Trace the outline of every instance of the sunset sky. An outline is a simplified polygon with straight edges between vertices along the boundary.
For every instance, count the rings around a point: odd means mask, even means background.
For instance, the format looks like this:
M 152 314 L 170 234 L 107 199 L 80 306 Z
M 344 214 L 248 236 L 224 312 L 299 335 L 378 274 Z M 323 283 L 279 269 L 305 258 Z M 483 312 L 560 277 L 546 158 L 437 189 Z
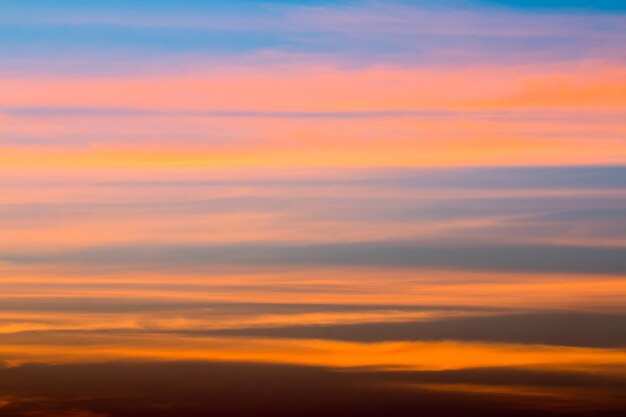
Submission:
M 622 416 L 626 409 L 626 1 L 445 0 L 441 1 L 281 0 L 0 0 L 0 417 L 384 416 Z

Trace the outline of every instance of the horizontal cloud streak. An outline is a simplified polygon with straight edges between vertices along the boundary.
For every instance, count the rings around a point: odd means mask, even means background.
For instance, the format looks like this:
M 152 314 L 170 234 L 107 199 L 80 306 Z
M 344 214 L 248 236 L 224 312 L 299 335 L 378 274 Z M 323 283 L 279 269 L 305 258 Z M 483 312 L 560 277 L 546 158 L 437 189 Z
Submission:
M 603 248 L 568 246 L 434 246 L 400 242 L 366 242 L 350 244 L 301 245 L 255 244 L 151 246 L 137 247 L 129 246 L 94 248 L 54 253 L 26 254 L 0 254 L 0 261 L 21 264 L 56 264 L 92 266 L 99 268 L 134 267 L 151 269 L 172 268 L 192 269 L 209 267 L 213 265 L 268 266 L 372 266 L 392 268 L 434 268 L 532 272 L 564 272 L 569 273 L 626 274 L 626 248 Z
M 614 111 L 599 112 L 589 111 L 528 110 L 517 111 L 513 110 L 475 111 L 433 109 L 434 110 L 422 109 L 415 110 L 407 109 L 389 110 L 316 112 L 312 111 L 292 111 L 278 112 L 235 110 L 168 110 L 129 108 L 41 107 L 9 107 L 0 109 L 0 113 L 8 116 L 31 117 L 95 116 L 100 117 L 130 117 L 143 116 L 174 117 L 180 116 L 201 117 L 295 119 L 356 119 L 379 118 L 403 118 L 430 119 L 469 118 L 481 120 L 503 119 L 510 121 L 556 121 L 579 122 L 581 118 L 589 122 L 599 122 L 597 121 L 620 123 L 626 116 L 626 112 Z
M 0 2 L 0 416 L 247 416 L 489 415 L 500 416 L 625 416 L 626 358 L 626 118 L 626 6 L 613 1 L 457 0 L 434 1 L 324 0 L 111 0 L 103 2 L 36 0 Z
M 431 166 L 532 164 L 624 164 L 623 113 L 625 99 L 622 67 L 598 63 L 573 67 L 531 68 L 520 77 L 518 70 L 494 66 L 459 69 L 411 68 L 339 68 L 331 66 L 230 69 L 173 76 L 137 77 L 83 77 L 70 80 L 62 77 L 8 78 L 0 82 L 4 94 L 0 98 L 0 158 L 1 166 L 67 168 L 143 166 L 158 167 L 238 166 Z
M 516 315 L 492 315 L 480 317 L 446 318 L 417 322 L 350 324 L 280 327 L 228 329 L 203 332 L 190 330 L 187 334 L 215 334 L 223 336 L 241 336 L 338 340 L 367 342 L 374 342 L 412 340 L 446 340 L 487 341 L 495 343 L 520 343 L 590 347 L 626 347 L 626 334 L 621 331 L 626 325 L 626 316 L 618 315 L 548 312 Z
M 356 187 L 376 186 L 427 189 L 482 189 L 503 191 L 526 190 L 547 190 L 551 189 L 582 190 L 626 189 L 626 166 L 617 166 L 535 167 L 507 167 L 485 168 L 477 167 L 434 169 L 424 169 L 407 167 L 399 168 L 358 169 L 302 170 L 295 179 L 296 173 L 285 174 L 259 171 L 253 178 L 235 170 L 225 177 L 213 177 L 209 179 L 194 178 L 174 180 L 161 180 L 155 179 L 140 181 L 129 179 L 116 182 L 88 181 L 89 185 L 119 187 L 191 187 L 202 186 L 206 187 L 248 185 L 263 186 L 298 187 L 302 188 L 321 186 L 330 187 L 337 186 Z M 69 181 L 66 179 L 56 183 L 61 187 Z M 53 186 L 47 181 L 46 186 Z M 212 175 L 209 171 L 205 176 Z
M 6 191 L 0 198 L 0 251 L 38 251 L 75 249 L 85 246 L 164 244 L 185 245 L 227 244 L 254 241 L 280 245 L 316 243 L 354 243 L 372 241 L 413 241 L 417 245 L 483 244 L 532 245 L 624 246 L 624 207 L 626 203 L 626 171 L 622 166 L 611 167 L 418 169 L 388 169 L 272 171 L 248 173 L 244 171 L 204 171 L 176 180 L 159 173 L 137 174 L 116 180 L 87 175 L 71 180 L 65 176 L 47 180 L 9 177 L 0 183 Z M 63 242 L 58 240 L 59 233 L 63 233 Z M 86 236 L 85 227 L 92 232 Z

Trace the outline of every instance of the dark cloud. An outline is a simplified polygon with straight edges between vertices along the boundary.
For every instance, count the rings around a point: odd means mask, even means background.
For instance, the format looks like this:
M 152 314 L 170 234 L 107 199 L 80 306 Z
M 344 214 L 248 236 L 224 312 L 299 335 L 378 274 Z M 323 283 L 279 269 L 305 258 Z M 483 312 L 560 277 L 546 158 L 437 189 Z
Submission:
M 91 296 L 87 297 L 61 297 L 47 296 L 41 297 L 0 298 L 0 311 L 18 312 L 59 312 L 82 313 L 117 313 L 144 312 L 153 313 L 160 312 L 191 311 L 198 315 L 208 311 L 212 314 L 225 313 L 237 313 L 241 314 L 258 313 L 287 314 L 321 312 L 353 312 L 377 310 L 398 311 L 471 311 L 475 312 L 486 311 L 494 311 L 493 307 L 484 307 L 453 305 L 449 306 L 372 304 L 328 304 L 276 303 L 200 302 L 189 300 L 183 302 L 162 300 L 117 297 L 113 298 Z
M 183 271 L 216 266 L 287 266 L 316 267 L 359 266 L 394 268 L 444 268 L 456 270 L 466 270 L 547 273 L 552 272 L 580 274 L 626 274 L 626 247 L 597 247 L 542 245 L 437 245 L 398 241 L 377 241 L 372 242 L 315 244 L 244 243 L 215 245 L 159 245 L 107 246 L 55 252 L 25 253 L 0 253 L 0 261 L 16 264 L 37 265 L 58 265 L 88 267 L 92 266 L 104 271 L 108 268 L 127 267 L 142 269 L 170 269 Z
M 620 416 L 625 409 L 623 398 L 619 400 L 616 393 L 626 387 L 625 381 L 612 377 L 582 374 L 543 373 L 513 369 L 493 369 L 437 372 L 338 372 L 321 368 L 275 365 L 228 363 L 108 363 L 96 364 L 44 366 L 28 366 L 0 369 L 0 389 L 11 401 L 0 410 L 3 417 L 46 416 L 64 416 L 80 410 L 85 415 L 103 415 L 111 417 L 149 416 L 154 417 L 196 417 L 214 415 L 225 417 L 246 416 L 265 417 L 360 416 L 364 417 L 397 416 L 514 416 Z M 495 395 L 483 392 L 468 394 L 453 390 L 440 392 L 423 389 L 418 385 L 431 383 L 458 384 L 487 384 L 497 388 L 522 385 L 543 389 L 553 386 L 561 388 L 590 387 L 602 394 L 599 399 L 533 397 L 531 402 L 523 395 Z
M 0 215 L 3 221 L 47 221 L 59 219 L 106 218 L 175 214 L 196 215 L 218 213 L 279 213 L 292 219 L 372 221 L 391 221 L 448 220 L 516 216 L 533 216 L 533 221 L 574 223 L 583 222 L 623 221 L 626 216 L 626 196 L 608 194 L 600 199 L 596 196 L 549 196 L 502 198 L 486 197 L 482 198 L 464 197 L 424 199 L 416 198 L 384 198 L 351 196 L 349 191 L 341 195 L 315 197 L 303 195 L 288 196 L 288 190 L 283 196 L 269 197 L 261 196 L 265 190 L 261 184 L 254 191 L 260 195 L 209 198 L 200 200 L 188 199 L 164 199 L 159 201 L 147 202 L 42 203 L 0 204 Z
M 555 189 L 626 189 L 626 166 L 614 165 L 592 166 L 540 167 L 446 168 L 439 169 L 417 168 L 342 169 L 333 171 L 336 175 L 331 176 L 315 177 L 315 170 L 309 170 L 311 176 L 297 179 L 287 178 L 280 179 L 260 176 L 256 178 L 238 179 L 223 179 L 160 181 L 159 180 L 143 181 L 104 182 L 99 184 L 106 185 L 153 187 L 170 186 L 228 185 L 257 184 L 301 187 L 302 186 L 323 185 L 374 186 L 378 185 L 417 188 L 456 188 L 465 189 L 470 188 L 504 190 L 530 189 L 534 190 Z
M 291 176 L 277 176 L 275 171 L 259 169 L 254 171 L 256 175 L 251 175 L 249 170 L 232 170 L 232 174 L 215 177 L 208 172 L 206 178 L 182 179 L 155 178 L 147 180 L 138 180 L 130 178 L 122 180 L 86 180 L 90 187 L 138 187 L 143 188 L 182 187 L 245 186 L 280 186 L 284 187 L 339 186 L 357 187 L 370 186 L 440 189 L 537 190 L 564 189 L 568 190 L 609 189 L 617 189 L 626 190 L 626 165 L 605 165 L 601 166 L 492 167 L 436 168 L 438 169 L 405 167 L 401 168 L 347 169 L 322 169 L 307 168 L 288 170 L 283 170 L 283 174 L 293 172 Z M 58 186 L 75 186 L 83 181 L 79 178 L 74 178 L 71 182 L 55 181 L 39 178 L 36 183 L 51 188 Z M 7 187 L 24 186 L 32 186 L 37 184 L 3 180 L 0 184 Z
M 353 324 L 313 325 L 265 328 L 230 329 L 196 333 L 210 333 L 228 336 L 242 336 L 340 340 L 364 342 L 440 340 L 452 340 L 509 343 L 577 346 L 584 347 L 626 347 L 626 315 L 545 312 L 510 315 L 461 317 L 431 321 Z

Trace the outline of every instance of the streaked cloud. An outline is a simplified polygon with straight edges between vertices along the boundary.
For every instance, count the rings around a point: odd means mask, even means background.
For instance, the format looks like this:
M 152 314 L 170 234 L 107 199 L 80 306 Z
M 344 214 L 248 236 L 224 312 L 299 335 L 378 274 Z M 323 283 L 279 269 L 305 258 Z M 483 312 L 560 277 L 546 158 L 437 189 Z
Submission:
M 626 379 L 626 89 L 626 5 L 617 1 L 447 0 L 438 2 L 395 0 L 233 0 L 111 0 L 105 2 L 26 0 L 0 3 L 0 415 L 10 417 L 260 416 L 470 416 L 624 416 Z

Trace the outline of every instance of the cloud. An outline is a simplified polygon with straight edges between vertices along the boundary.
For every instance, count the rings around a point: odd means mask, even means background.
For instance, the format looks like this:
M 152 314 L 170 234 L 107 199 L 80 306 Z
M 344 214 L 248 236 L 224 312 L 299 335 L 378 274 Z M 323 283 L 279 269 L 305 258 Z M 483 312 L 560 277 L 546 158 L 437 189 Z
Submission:
M 445 371 L 410 371 L 383 372 L 374 370 L 355 372 L 338 372 L 320 367 L 268 364 L 208 362 L 166 363 L 123 363 L 64 365 L 34 365 L 0 370 L 0 377 L 13 382 L 5 390 L 6 402 L 2 410 L 8 415 L 41 412 L 73 417 L 80 409 L 86 417 L 104 414 L 116 417 L 128 417 L 147 413 L 167 417 L 187 416 L 196 417 L 213 414 L 270 417 L 281 415 L 304 417 L 315 415 L 335 416 L 340 409 L 342 416 L 380 416 L 390 412 L 399 417 L 426 413 L 444 417 L 466 415 L 470 409 L 482 416 L 543 417 L 558 416 L 573 408 L 582 417 L 599 415 L 618 416 L 625 406 L 619 394 L 624 388 L 624 380 L 608 373 L 568 372 L 508 367 Z M 440 384 L 447 387 L 448 392 L 429 389 L 422 384 Z M 594 386 L 594 395 L 581 395 L 581 390 Z M 511 390 L 508 395 L 497 394 L 497 388 Z M 468 388 L 477 388 L 474 393 L 468 392 Z M 534 389 L 535 395 L 528 396 Z
M 0 254 L 1 261 L 17 264 L 88 266 L 104 269 L 126 267 L 154 270 L 163 268 L 183 271 L 187 269 L 207 268 L 218 265 L 245 266 L 306 266 L 311 267 L 362 266 L 394 268 L 440 268 L 456 270 L 474 270 L 545 273 L 550 272 L 560 272 L 576 274 L 626 274 L 626 248 L 541 245 L 499 245 L 495 246 L 479 245 L 465 246 L 453 245 L 433 245 L 405 242 L 360 242 L 356 243 L 318 244 L 299 244 L 251 243 L 212 245 L 116 246 L 89 248 L 50 253 Z
M 598 313 L 538 312 L 522 314 L 494 315 L 474 317 L 459 317 L 413 322 L 373 322 L 362 324 L 311 325 L 260 327 L 206 331 L 179 329 L 182 334 L 265 337 L 309 339 L 320 339 L 367 342 L 433 340 L 449 340 L 480 341 L 496 343 L 515 343 L 591 347 L 626 347 L 626 335 L 622 330 L 626 325 L 626 316 L 616 314 L 610 315 Z

